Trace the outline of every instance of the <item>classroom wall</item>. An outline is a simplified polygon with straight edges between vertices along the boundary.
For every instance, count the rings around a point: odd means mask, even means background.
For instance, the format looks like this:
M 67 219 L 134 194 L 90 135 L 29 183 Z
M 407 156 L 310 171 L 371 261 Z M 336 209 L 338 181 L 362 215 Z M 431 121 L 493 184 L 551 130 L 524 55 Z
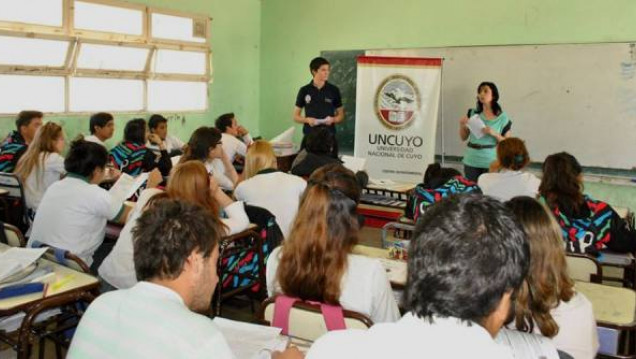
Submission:
M 213 68 L 213 82 L 210 86 L 209 110 L 204 113 L 177 114 L 169 117 L 169 131 L 186 141 L 193 130 L 202 125 L 212 125 L 215 118 L 224 112 L 235 112 L 241 122 L 255 134 L 259 133 L 259 109 L 260 35 L 261 2 L 257 0 L 217 0 L 213 1 L 203 0 L 131 0 L 130 2 L 170 9 L 207 15 L 213 18 L 211 25 L 211 41 Z M 49 116 L 45 120 L 54 120 L 62 125 L 68 138 L 73 138 L 80 133 L 88 133 L 88 116 Z M 116 134 L 107 144 L 112 147 L 121 140 L 125 123 L 130 119 L 140 115 L 116 115 Z M 0 134 L 2 138 L 11 130 L 15 128 L 14 117 L 0 117 Z
M 636 9 L 636 2 L 629 0 L 558 0 L 485 0 L 481 1 L 459 0 L 442 2 L 429 0 L 364 0 L 354 1 L 322 0 L 267 0 L 262 3 L 261 48 L 261 128 L 264 135 L 272 136 L 292 125 L 291 114 L 298 88 L 310 80 L 308 62 L 324 50 L 339 50 L 453 46 L 604 42 L 636 41 L 636 23 L 632 20 Z M 588 183 L 587 187 L 590 193 L 618 205 L 636 208 L 636 187 L 610 185 L 602 183 Z

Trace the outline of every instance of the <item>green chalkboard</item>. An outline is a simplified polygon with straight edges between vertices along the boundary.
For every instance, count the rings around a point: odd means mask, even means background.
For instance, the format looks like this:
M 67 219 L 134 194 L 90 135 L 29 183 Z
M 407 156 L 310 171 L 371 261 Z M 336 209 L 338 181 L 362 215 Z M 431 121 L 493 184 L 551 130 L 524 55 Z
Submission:
M 364 55 L 365 51 L 352 51 L 322 51 L 321 56 L 326 58 L 331 64 L 331 72 L 329 77 L 329 81 L 340 88 L 345 114 L 345 119 L 343 123 L 338 125 L 337 138 L 341 154 L 352 154 L 354 149 L 355 120 L 357 69 L 357 56 Z

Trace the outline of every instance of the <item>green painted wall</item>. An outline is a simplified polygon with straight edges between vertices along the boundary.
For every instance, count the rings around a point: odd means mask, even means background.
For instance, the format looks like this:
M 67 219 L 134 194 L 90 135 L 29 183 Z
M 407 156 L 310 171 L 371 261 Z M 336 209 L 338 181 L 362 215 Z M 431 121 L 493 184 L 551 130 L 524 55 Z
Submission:
M 298 88 L 309 81 L 308 62 L 325 50 L 337 50 L 455 46 L 636 41 L 636 2 L 629 0 L 602 1 L 598 0 L 485 0 L 481 1 L 465 0 L 444 1 L 420 0 L 322 0 L 267 0 L 262 3 L 261 48 L 261 130 L 264 135 L 271 136 L 292 125 L 291 113 Z M 586 188 L 591 195 L 618 205 L 636 209 L 636 187 L 611 185 L 600 183 L 587 183 Z
M 213 54 L 213 82 L 210 86 L 210 106 L 208 112 L 183 114 L 170 117 L 169 131 L 186 141 L 193 130 L 202 125 L 212 125 L 216 116 L 226 112 L 235 112 L 240 119 L 253 133 L 258 134 L 259 124 L 259 110 L 260 34 L 261 2 L 257 0 L 133 0 L 129 2 L 139 3 L 162 8 L 207 15 L 213 18 L 211 25 L 211 46 Z M 44 120 L 54 120 L 62 125 L 68 138 L 73 138 L 79 134 L 88 132 L 88 116 L 49 116 Z M 116 120 L 116 133 L 108 143 L 111 147 L 121 140 L 125 123 L 130 119 L 139 116 L 127 115 L 117 115 Z M 15 128 L 13 118 L 0 118 L 0 136 L 4 137 L 7 132 Z

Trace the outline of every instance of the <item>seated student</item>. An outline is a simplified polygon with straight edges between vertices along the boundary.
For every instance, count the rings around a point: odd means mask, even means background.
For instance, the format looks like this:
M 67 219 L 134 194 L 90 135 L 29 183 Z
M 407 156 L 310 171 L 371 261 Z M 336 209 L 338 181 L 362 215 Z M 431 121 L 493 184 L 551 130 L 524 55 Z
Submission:
M 157 189 L 146 189 L 140 196 L 112 251 L 104 260 L 98 271 L 101 278 L 113 287 L 122 289 L 131 287 L 137 283 L 133 260 L 133 251 L 132 230 L 135 226 L 138 219 L 146 208 L 148 203 L 158 198 L 165 197 L 198 205 L 206 209 L 212 215 L 214 222 L 220 222 L 223 236 L 234 234 L 246 229 L 250 224 L 242 202 L 234 202 L 225 194 L 208 174 L 203 164 L 197 161 L 193 161 L 175 166 L 170 177 L 165 193 Z M 226 218 L 220 218 L 219 212 L 222 207 Z
M 215 122 L 215 126 L 222 134 L 222 145 L 225 153 L 231 162 L 234 162 L 237 155 L 243 158 L 246 156 L 247 148 L 253 141 L 247 130 L 243 127 L 238 125 L 238 122 L 234 113 L 227 113 L 218 117 Z
M 466 193 L 472 192 L 475 193 L 482 193 L 477 184 L 463 177 L 460 172 L 452 168 L 442 168 L 439 163 L 432 163 L 427 168 L 423 179 L 423 183 L 417 185 L 413 190 L 409 197 L 405 211 L 405 217 L 412 219 L 417 220 L 429 206 L 453 194 Z
M 194 131 L 184 149 L 184 155 L 180 158 L 179 163 L 183 163 L 195 160 L 203 163 L 210 174 L 214 176 L 219 185 L 224 189 L 229 191 L 233 190 L 239 178 L 237 173 L 230 161 L 224 152 L 221 141 L 222 135 L 218 129 L 210 127 L 201 127 Z
M 136 176 L 144 172 L 150 172 L 153 168 L 158 168 L 163 176 L 168 176 L 172 167 L 172 163 L 164 142 L 160 137 L 155 134 L 149 134 L 146 127 L 146 121 L 140 118 L 129 121 L 126 125 L 124 131 L 124 140 L 110 151 L 110 161 L 117 169 L 132 176 Z M 159 146 L 161 155 L 159 158 L 144 144 L 148 141 Z
M 272 213 L 285 238 L 289 235 L 289 231 L 298 211 L 300 199 L 307 185 L 305 180 L 296 176 L 277 171 L 277 161 L 272 147 L 268 142 L 260 140 L 255 142 L 248 150 L 243 174 L 244 180 L 237 185 L 234 194 L 237 199 L 243 201 L 247 204 L 264 208 Z
M 21 111 L 18 115 L 15 122 L 17 130 L 10 133 L 0 145 L 0 172 L 12 173 L 14 170 L 21 156 L 26 152 L 28 145 L 32 142 L 37 130 L 42 124 L 43 113 L 38 111 Z
M 340 160 L 332 156 L 332 151 L 335 141 L 335 136 L 325 125 L 318 128 L 314 128 L 305 138 L 305 150 L 298 154 L 299 160 L 292 164 L 291 173 L 298 176 L 305 177 L 309 177 L 317 169 L 327 164 L 335 163 L 340 164 Z
M 636 249 L 636 232 L 628 227 L 627 223 L 606 203 L 592 198 L 583 193 L 583 187 L 582 168 L 576 159 L 568 153 L 562 152 L 546 157 L 543 166 L 543 175 L 539 189 L 540 197 L 548 206 L 562 229 L 562 235 L 566 243 L 566 250 L 571 252 L 595 254 L 605 248 L 618 252 L 628 252 L 633 253 Z
M 55 182 L 59 181 L 65 172 L 64 167 L 64 159 L 61 155 L 65 145 L 65 140 L 61 125 L 51 122 L 49 122 L 39 128 L 32 142 L 25 153 L 19 161 L 14 173 L 21 179 L 24 185 L 25 199 L 30 216 L 32 220 L 43 196 L 48 187 Z
M 389 358 L 512 358 L 511 353 L 507 349 L 494 343 L 493 339 L 502 327 L 510 312 L 514 296 L 526 275 L 530 258 L 529 248 L 523 230 L 511 213 L 497 200 L 479 195 L 460 195 L 450 197 L 431 207 L 422 217 L 416 226 L 408 257 L 408 277 L 404 303 L 408 312 L 396 323 L 376 324 L 368 330 L 346 330 L 330 332 L 316 341 L 307 354 L 307 359 L 337 358 L 348 355 L 366 359 Z
M 171 157 L 181 155 L 183 152 L 184 142 L 172 135 L 168 134 L 168 128 L 167 119 L 163 116 L 158 114 L 154 114 L 149 117 L 148 126 L 151 134 L 156 134 L 160 139 L 164 141 L 166 150 Z M 153 143 L 149 143 L 148 148 L 152 149 L 156 153 L 160 153 L 160 149 L 159 146 Z
M 311 177 L 289 236 L 280 247 L 276 248 L 269 257 L 266 269 L 267 290 L 270 296 L 281 293 L 291 297 L 337 305 L 367 315 L 375 322 L 392 322 L 398 320 L 400 315 L 386 272 L 380 260 L 351 253 L 358 240 L 359 226 L 356 209 L 360 196 L 360 189 L 352 172 L 340 165 L 332 164 L 318 169 Z
M 219 279 L 217 275 L 217 262 L 219 255 L 219 242 L 223 234 L 222 226 L 206 208 L 179 201 L 163 199 L 154 203 L 139 219 L 133 232 L 135 272 L 140 282 L 130 289 L 116 291 L 104 294 L 91 303 L 81 320 L 69 348 L 68 358 L 200 358 L 231 359 L 235 358 L 221 331 L 209 317 L 198 313 L 204 313 L 209 309 L 214 291 Z M 291 348 L 282 353 L 275 353 L 274 358 L 303 358 L 296 348 Z
M 106 147 L 105 141 L 113 137 L 114 129 L 114 117 L 109 113 L 101 112 L 94 114 L 90 117 L 89 128 L 91 135 L 85 137 L 84 140 L 87 141 L 97 143 L 105 147 Z
M 516 196 L 527 196 L 535 198 L 537 197 L 540 181 L 537 177 L 530 173 L 522 171 L 530 161 L 528 152 L 523 141 L 519 138 L 509 137 L 498 143 L 497 148 L 497 159 L 494 170 L 490 173 L 486 173 L 481 175 L 478 180 L 478 184 L 484 194 L 491 196 L 503 201 L 506 201 Z
M 552 339 L 557 349 L 567 353 L 575 358 L 595 358 L 598 350 L 599 344 L 596 323 L 591 303 L 584 295 L 575 291 L 574 284 L 568 273 L 565 255 L 563 248 L 560 228 L 546 208 L 533 198 L 527 197 L 515 197 L 505 204 L 512 211 L 524 229 L 528 239 L 531 255 L 529 272 L 517 295 L 515 309 L 515 321 L 510 325 L 521 331 L 539 333 Z
M 68 250 L 79 257 L 90 266 L 93 261 L 92 256 L 104 239 L 107 220 L 124 223 L 130 210 L 120 202 L 115 200 L 108 192 L 98 186 L 104 176 L 105 167 L 108 160 L 108 154 L 104 146 L 81 140 L 72 143 L 70 150 L 64 162 L 65 169 L 68 174 L 65 178 L 52 184 L 47 190 L 42 198 L 32 226 L 32 232 L 28 242 L 28 247 L 32 247 L 35 241 Z

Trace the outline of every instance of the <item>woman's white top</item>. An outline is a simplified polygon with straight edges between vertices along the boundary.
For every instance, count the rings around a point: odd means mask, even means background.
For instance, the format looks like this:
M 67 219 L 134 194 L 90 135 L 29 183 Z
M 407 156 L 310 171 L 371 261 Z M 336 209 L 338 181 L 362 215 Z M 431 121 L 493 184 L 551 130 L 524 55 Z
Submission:
M 113 286 L 119 289 L 129 288 L 135 285 L 137 281 L 133 260 L 134 248 L 131 230 L 135 227 L 138 219 L 143 212 L 149 200 L 155 195 L 162 192 L 160 189 L 144 189 L 129 216 L 127 221 L 113 249 L 110 253 L 104 260 L 98 270 L 100 276 Z M 227 217 L 221 219 L 226 226 L 226 234 L 229 235 L 237 233 L 245 229 L 249 226 L 249 220 L 245 212 L 244 207 L 242 202 L 234 202 L 223 209 Z
M 258 174 L 238 184 L 234 191 L 234 195 L 237 200 L 243 201 L 247 204 L 260 207 L 269 210 L 276 218 L 276 222 L 280 228 L 285 238 L 287 238 L 291 229 L 299 207 L 300 199 L 307 185 L 306 181 L 300 177 L 277 171 L 274 172 Z
M 538 193 L 538 189 L 541 181 L 537 177 L 530 173 L 519 171 L 503 170 L 496 173 L 486 173 L 481 175 L 478 180 L 478 185 L 484 194 L 498 199 L 502 201 L 506 201 L 517 196 L 527 196 L 536 198 Z
M 64 159 L 60 154 L 53 152 L 40 154 L 40 160 L 41 166 L 34 167 L 24 183 L 25 198 L 27 207 L 31 210 L 36 211 L 46 190 L 55 182 L 60 180 L 61 176 L 65 173 L 64 164 Z
M 557 349 L 567 353 L 577 359 L 591 359 L 596 357 L 599 346 L 597 327 L 591 302 L 581 293 L 577 293 L 567 302 L 562 302 L 554 309 L 550 312 L 553 318 L 559 326 L 559 333 L 552 339 Z M 540 333 L 537 327 L 535 325 L 535 332 Z
M 213 160 L 209 160 L 204 163 L 207 171 L 212 175 L 222 189 L 230 191 L 234 190 L 234 184 L 230 178 L 226 174 L 226 169 L 221 159 L 217 158 Z
M 341 294 L 339 299 L 341 306 L 345 309 L 355 311 L 369 316 L 374 323 L 389 322 L 395 322 L 401 317 L 384 267 L 379 259 L 351 254 L 348 257 L 348 265 L 341 282 Z M 266 269 L 266 276 L 268 295 L 272 296 L 282 292 L 276 276 L 282 247 L 277 247 L 269 257 Z

